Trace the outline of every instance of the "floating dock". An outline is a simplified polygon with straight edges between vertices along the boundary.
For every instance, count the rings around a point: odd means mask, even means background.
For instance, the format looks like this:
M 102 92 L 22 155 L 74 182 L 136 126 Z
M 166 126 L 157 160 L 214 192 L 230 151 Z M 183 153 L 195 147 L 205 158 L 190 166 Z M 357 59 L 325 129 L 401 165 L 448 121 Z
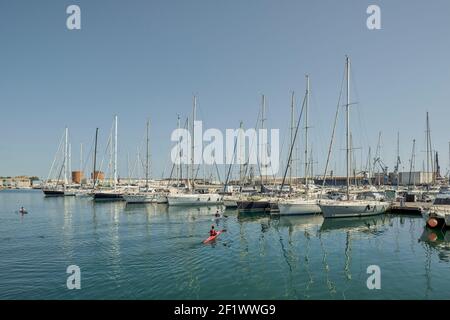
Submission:
M 431 202 L 405 202 L 402 204 L 398 202 L 395 202 L 391 207 L 389 211 L 389 213 L 399 214 L 416 215 L 421 215 L 423 210 L 431 206 Z

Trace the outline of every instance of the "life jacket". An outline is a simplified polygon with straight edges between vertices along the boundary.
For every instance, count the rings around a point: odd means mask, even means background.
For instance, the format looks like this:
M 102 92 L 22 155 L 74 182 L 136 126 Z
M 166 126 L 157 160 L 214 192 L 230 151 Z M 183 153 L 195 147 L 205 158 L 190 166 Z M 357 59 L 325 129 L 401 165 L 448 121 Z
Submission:
M 210 236 L 215 236 L 217 234 L 216 230 L 212 229 L 211 231 L 210 229 Z

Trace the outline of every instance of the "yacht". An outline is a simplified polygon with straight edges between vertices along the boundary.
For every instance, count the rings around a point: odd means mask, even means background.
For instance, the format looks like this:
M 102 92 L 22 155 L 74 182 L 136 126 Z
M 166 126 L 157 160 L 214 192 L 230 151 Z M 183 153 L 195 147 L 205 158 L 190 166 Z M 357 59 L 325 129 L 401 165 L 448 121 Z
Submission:
M 349 57 L 346 57 L 346 73 L 347 87 L 346 94 L 347 92 L 346 113 L 346 158 L 346 168 L 347 166 L 346 174 L 347 178 L 346 187 L 346 196 L 344 200 L 337 200 L 331 201 L 321 200 L 319 205 L 325 218 L 332 218 L 355 217 L 377 215 L 385 213 L 389 207 L 389 204 L 383 201 L 371 199 L 364 197 L 359 197 L 352 201 L 350 194 L 350 152 L 351 148 L 350 137 L 349 111 L 351 103 L 350 102 L 350 61 Z

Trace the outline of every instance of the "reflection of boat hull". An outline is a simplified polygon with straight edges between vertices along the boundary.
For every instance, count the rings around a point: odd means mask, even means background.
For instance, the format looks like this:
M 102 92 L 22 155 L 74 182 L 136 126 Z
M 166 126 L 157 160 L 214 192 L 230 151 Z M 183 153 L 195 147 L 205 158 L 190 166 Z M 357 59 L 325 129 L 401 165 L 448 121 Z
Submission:
M 380 226 L 386 224 L 389 220 L 386 215 L 378 215 L 374 216 L 354 217 L 348 217 L 340 219 L 324 219 L 320 230 L 323 231 L 339 230 L 341 229 L 346 230 L 361 231 L 376 226 Z
M 275 214 L 284 215 L 303 215 L 318 214 L 322 212 L 316 200 L 299 200 L 297 201 L 292 201 L 280 202 L 278 203 L 279 213 Z
M 268 201 L 237 201 L 237 208 L 240 213 L 260 213 L 267 212 L 267 213 L 271 211 L 271 203 Z
M 238 206 L 237 201 L 227 200 L 224 201 L 224 207 L 225 205 L 226 209 L 236 209 Z
M 169 196 L 167 198 L 169 206 L 201 206 L 214 205 L 218 205 L 223 203 L 223 199 L 221 195 L 215 194 L 183 194 L 179 195 L 175 195 Z
M 223 204 L 226 208 L 227 209 L 236 209 L 238 206 L 237 202 L 239 201 L 238 198 L 226 197 L 225 196 L 223 200 Z
M 64 191 L 60 190 L 55 190 L 43 189 L 43 192 L 46 197 L 63 197 L 64 195 Z
M 322 215 L 317 214 L 315 215 L 299 215 L 279 216 L 278 226 L 283 227 L 287 227 L 295 229 L 305 230 L 316 227 L 320 227 L 324 220 Z
M 113 193 L 99 192 L 94 194 L 94 201 L 99 202 L 118 201 L 124 201 L 123 194 L 119 193 Z
M 388 203 L 372 201 L 364 201 L 360 202 L 356 201 L 338 201 L 340 202 L 324 203 L 319 204 L 321 210 L 325 218 L 334 218 L 357 217 L 363 217 L 368 216 L 379 215 L 385 213 L 389 207 Z

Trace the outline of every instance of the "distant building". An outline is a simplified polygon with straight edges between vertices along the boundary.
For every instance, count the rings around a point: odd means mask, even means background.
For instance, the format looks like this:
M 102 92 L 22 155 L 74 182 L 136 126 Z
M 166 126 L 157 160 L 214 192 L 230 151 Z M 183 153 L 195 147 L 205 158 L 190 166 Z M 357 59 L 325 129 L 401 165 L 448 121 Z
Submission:
M 433 181 L 433 173 L 431 172 L 424 172 L 420 171 L 418 172 L 399 172 L 399 184 L 404 186 L 409 185 L 418 185 L 431 184 Z
M 0 188 L 14 189 L 21 188 L 32 188 L 33 186 L 33 181 L 39 180 L 35 177 L 21 176 L 17 176 L 15 177 L 0 177 Z

